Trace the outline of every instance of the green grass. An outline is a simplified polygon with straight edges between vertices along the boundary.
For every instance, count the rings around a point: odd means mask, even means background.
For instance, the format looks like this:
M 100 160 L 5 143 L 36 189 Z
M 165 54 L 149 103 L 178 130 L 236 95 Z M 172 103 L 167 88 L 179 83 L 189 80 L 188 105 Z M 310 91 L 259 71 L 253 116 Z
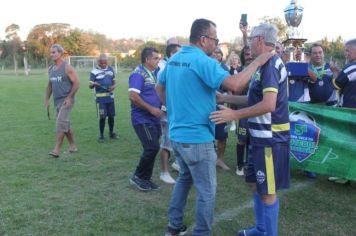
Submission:
M 72 122 L 79 152 L 71 155 L 62 154 L 59 159 L 50 158 L 46 153 L 54 147 L 55 122 L 51 104 L 51 120 L 48 120 L 46 111 L 43 106 L 47 75 L 44 71 L 33 71 L 29 77 L 12 75 L 12 72 L 0 72 L 0 99 L 1 103 L 0 124 L 0 235 L 163 235 L 167 222 L 167 209 L 172 187 L 159 181 L 159 158 L 157 158 L 153 179 L 162 186 L 159 191 L 144 193 L 137 190 L 130 185 L 128 179 L 138 162 L 141 146 L 131 126 L 127 86 L 128 73 L 119 73 L 115 100 L 117 109 L 116 130 L 120 136 L 119 140 L 98 144 L 96 140 L 98 135 L 98 124 L 92 91 L 87 88 L 88 73 L 79 72 L 81 86 L 72 115 Z M 292 188 L 279 194 L 281 202 L 279 228 L 280 235 L 356 235 L 356 189 L 354 181 L 350 186 L 341 186 L 328 182 L 325 176 L 320 176 L 314 181 L 310 181 L 295 169 L 292 173 Z M 214 230 L 214 236 L 234 235 L 237 228 L 249 226 L 254 223 L 251 195 L 242 177 L 237 177 L 233 171 L 227 172 L 218 171 L 218 183 Z M 195 196 L 194 191 L 189 196 L 185 218 L 185 222 L 191 230 L 194 223 Z M 234 151 L 235 136 L 231 132 L 225 159 L 231 168 L 236 163 Z M 62 151 L 67 149 L 66 141 Z

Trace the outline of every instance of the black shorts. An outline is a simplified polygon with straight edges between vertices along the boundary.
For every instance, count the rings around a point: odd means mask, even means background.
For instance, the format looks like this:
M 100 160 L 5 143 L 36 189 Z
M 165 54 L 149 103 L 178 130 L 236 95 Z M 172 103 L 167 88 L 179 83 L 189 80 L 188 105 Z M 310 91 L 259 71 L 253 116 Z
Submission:
M 115 103 L 113 102 L 109 103 L 98 103 L 98 110 L 100 118 L 113 117 L 115 116 Z

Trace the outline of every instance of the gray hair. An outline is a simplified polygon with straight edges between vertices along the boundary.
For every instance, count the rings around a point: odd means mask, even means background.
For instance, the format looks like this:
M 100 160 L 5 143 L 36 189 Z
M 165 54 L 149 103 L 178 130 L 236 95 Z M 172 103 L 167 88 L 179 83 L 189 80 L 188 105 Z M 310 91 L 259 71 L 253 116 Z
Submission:
M 266 45 L 271 44 L 273 44 L 269 46 L 275 46 L 277 42 L 277 38 L 278 30 L 275 25 L 271 24 L 263 23 L 259 25 L 254 27 L 252 30 L 250 38 L 251 37 L 262 36 Z
M 348 41 L 345 43 L 345 46 L 349 46 L 356 47 L 356 39 L 352 39 Z
M 50 47 L 56 49 L 62 56 L 64 53 L 64 48 L 59 44 L 54 44 Z

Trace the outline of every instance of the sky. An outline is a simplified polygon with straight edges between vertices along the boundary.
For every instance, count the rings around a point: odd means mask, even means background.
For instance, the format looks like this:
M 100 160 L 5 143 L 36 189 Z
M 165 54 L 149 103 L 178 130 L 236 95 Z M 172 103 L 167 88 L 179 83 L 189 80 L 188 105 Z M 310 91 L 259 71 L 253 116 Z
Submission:
M 105 0 L 101 1 L 85 0 L 63 0 L 59 1 L 37 0 L 6 0 L 1 2 L 0 27 L 0 39 L 5 39 L 5 28 L 14 23 L 20 26 L 19 36 L 25 41 L 27 35 L 35 25 L 47 23 L 68 23 L 72 26 L 84 30 L 90 30 L 104 34 L 108 37 L 114 39 L 134 37 L 139 37 L 145 39 L 178 36 L 189 37 L 191 23 L 198 18 L 204 18 L 214 21 L 217 25 L 218 38 L 223 42 L 230 42 L 241 35 L 238 25 L 242 13 L 247 13 L 249 26 L 257 25 L 263 16 L 284 18 L 284 10 L 291 0 L 182 0 L 178 1 L 164 0 Z M 335 39 L 340 35 L 345 41 L 356 37 L 356 31 L 352 24 L 350 19 L 355 17 L 356 1 L 350 0 L 327 1 L 323 0 L 297 0 L 304 9 L 303 19 L 299 27 L 303 37 L 312 42 L 327 36 L 329 40 Z

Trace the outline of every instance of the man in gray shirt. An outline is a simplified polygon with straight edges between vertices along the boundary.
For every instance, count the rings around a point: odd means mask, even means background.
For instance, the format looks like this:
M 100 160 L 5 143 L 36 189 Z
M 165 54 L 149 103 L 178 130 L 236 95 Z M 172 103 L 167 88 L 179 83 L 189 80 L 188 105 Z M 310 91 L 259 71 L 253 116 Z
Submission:
M 49 79 L 46 91 L 45 103 L 45 107 L 49 109 L 49 100 L 52 93 L 56 114 L 56 143 L 54 149 L 48 154 L 55 158 L 59 157 L 61 147 L 65 136 L 67 137 L 69 144 L 69 148 L 68 152 L 76 152 L 77 148 L 74 141 L 74 136 L 70 124 L 70 115 L 74 102 L 74 96 L 79 87 L 79 82 L 78 77 L 73 68 L 66 62 L 62 58 L 64 51 L 63 47 L 58 44 L 54 44 L 50 49 L 51 56 L 54 62 L 54 64 L 50 66 L 48 71 Z

